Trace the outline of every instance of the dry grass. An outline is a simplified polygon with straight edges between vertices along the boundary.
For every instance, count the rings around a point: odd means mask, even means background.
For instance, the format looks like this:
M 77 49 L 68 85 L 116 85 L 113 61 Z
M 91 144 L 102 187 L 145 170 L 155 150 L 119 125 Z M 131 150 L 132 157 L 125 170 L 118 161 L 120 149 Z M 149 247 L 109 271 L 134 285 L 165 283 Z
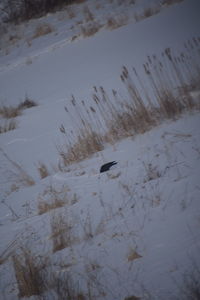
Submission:
M 71 205 L 75 203 L 75 198 L 69 198 L 68 193 L 69 190 L 67 186 L 65 185 L 61 186 L 60 188 L 58 187 L 54 187 L 53 185 L 49 185 L 43 192 L 43 193 L 39 195 L 38 200 L 38 212 L 39 214 L 43 214 L 59 207 L 63 207 L 65 205 Z
M 152 165 L 151 163 L 147 163 L 143 162 L 143 165 L 145 169 L 146 175 L 144 181 L 144 183 L 160 178 L 162 175 L 163 174 L 159 171 L 157 166 Z
M 25 96 L 25 100 L 21 102 L 18 106 L 18 109 L 21 110 L 27 109 L 33 107 L 37 106 L 38 104 L 32 99 L 27 95 Z
M 14 180 L 17 186 L 22 186 L 26 187 L 34 185 L 35 183 L 34 179 L 23 169 L 23 167 L 18 164 L 18 163 L 14 161 L 0 148 L 0 151 L 10 165 L 11 166 L 11 170 L 9 172 L 10 176 L 10 180 Z
M 37 103 L 33 100 L 26 96 L 24 101 L 23 101 L 16 106 L 17 107 L 11 106 L 2 105 L 0 108 L 0 115 L 2 118 L 11 119 L 15 118 L 20 115 L 21 115 L 23 109 L 30 108 L 34 106 L 37 106 Z
M 117 28 L 125 25 L 126 23 L 127 25 L 127 18 L 123 17 L 119 18 L 109 17 L 107 20 L 106 27 L 111 30 L 113 30 Z
M 47 262 L 43 259 L 42 261 L 41 257 L 36 256 L 28 249 L 24 247 L 19 250 L 21 251 L 15 252 L 12 256 L 12 260 L 16 279 L 18 287 L 19 293 L 19 298 L 26 297 L 30 297 L 34 295 L 41 295 L 46 289 L 46 284 L 44 278 L 43 270 L 45 269 Z
M 85 17 L 86 22 L 90 22 L 94 20 L 94 17 L 92 13 L 87 5 L 86 4 L 83 8 L 83 13 Z
M 9 120 L 3 120 L 2 123 L 4 124 L 0 124 L 0 134 L 9 131 L 13 130 L 17 128 L 17 120 L 16 122 L 15 118 L 21 115 L 23 110 L 27 108 L 30 108 L 37 105 L 37 103 L 31 99 L 27 96 L 26 96 L 24 101 L 23 101 L 16 106 L 17 107 L 2 105 L 0 108 L 0 116 L 4 119 L 11 119 Z
M 52 277 L 52 286 L 54 291 L 58 297 L 59 300 L 85 300 L 87 299 L 83 292 L 81 292 L 79 287 L 77 283 L 76 284 L 69 273 L 65 273 L 62 277 L 56 276 L 55 273 Z
M 91 22 L 93 23 L 89 23 L 85 25 L 83 25 L 80 27 L 81 31 L 81 35 L 86 38 L 87 37 L 93 36 L 95 34 L 100 30 L 102 26 L 96 22 Z
M 200 44 L 200 39 L 194 37 L 191 41 L 187 41 L 184 46 L 185 50 L 178 55 L 173 53 L 170 48 L 166 48 L 160 56 L 153 55 L 147 57 L 147 61 L 143 65 L 143 74 L 139 75 L 135 68 L 132 69 L 132 76 L 129 70 L 124 66 L 121 75 L 121 80 L 127 91 L 127 95 L 123 98 L 114 90 L 110 93 L 106 92 L 103 87 L 98 88 L 94 86 L 94 91 L 92 99 L 87 105 L 84 101 L 79 102 L 73 97 L 70 104 L 65 109 L 68 117 L 74 125 L 74 120 L 79 120 L 75 127 L 71 132 L 62 125 L 60 129 L 65 139 L 64 146 L 57 147 L 64 166 L 83 160 L 88 158 L 96 152 L 103 150 L 106 143 L 112 144 L 121 139 L 126 137 L 144 133 L 154 127 L 166 120 L 175 120 L 185 113 L 191 112 L 195 110 L 200 110 L 199 100 L 191 96 L 191 91 L 200 89 L 200 76 L 199 55 L 198 48 Z M 155 170 L 151 169 L 149 172 L 153 174 Z
M 134 260 L 142 258 L 143 257 L 139 254 L 137 252 L 135 249 L 130 249 L 130 250 L 127 256 L 127 259 L 129 262 Z
M 47 23 L 45 23 L 38 25 L 35 29 L 35 31 L 33 37 L 33 38 L 37 38 L 51 33 L 56 30 L 51 26 L 51 25 Z
M 17 121 L 14 119 L 10 119 L 12 120 L 5 120 L 3 125 L 0 124 L 0 134 L 13 130 L 17 128 Z
M 68 214 L 64 213 L 54 213 L 56 212 L 52 213 L 50 222 L 51 228 L 51 233 L 52 231 L 51 237 L 53 244 L 53 253 L 57 251 L 61 250 L 72 245 L 75 240 L 75 239 L 73 235 L 73 225 L 69 218 Z
M 119 172 L 115 174 L 111 174 L 107 173 L 107 177 L 111 179 L 115 179 L 119 177 L 121 174 L 121 172 Z
M 93 129 L 87 129 L 87 131 L 81 131 L 78 136 L 77 140 L 72 146 L 68 147 L 68 145 L 58 148 L 59 153 L 63 163 L 65 167 L 66 166 L 75 162 L 83 160 L 88 157 L 95 153 L 104 149 L 101 139 L 101 137 L 96 133 L 91 130 Z M 64 136 L 67 138 L 67 135 Z
M 1 108 L 0 106 L 0 113 L 1 117 L 8 119 L 11 119 L 16 117 L 20 115 L 21 115 L 21 111 L 19 107 L 6 106 L 2 106 Z
M 50 173 L 47 166 L 43 163 L 41 162 L 39 162 L 38 165 L 37 169 L 39 173 L 41 179 L 48 177 L 50 174 Z

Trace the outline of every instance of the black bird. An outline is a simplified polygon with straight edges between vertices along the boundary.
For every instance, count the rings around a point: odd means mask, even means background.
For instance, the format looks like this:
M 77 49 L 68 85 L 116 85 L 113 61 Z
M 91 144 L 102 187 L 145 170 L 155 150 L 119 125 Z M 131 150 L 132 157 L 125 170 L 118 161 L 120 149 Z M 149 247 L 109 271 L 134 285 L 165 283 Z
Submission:
M 112 161 L 112 162 L 107 163 L 101 166 L 100 171 L 100 173 L 108 171 L 113 165 L 117 164 L 117 162 L 116 161 Z

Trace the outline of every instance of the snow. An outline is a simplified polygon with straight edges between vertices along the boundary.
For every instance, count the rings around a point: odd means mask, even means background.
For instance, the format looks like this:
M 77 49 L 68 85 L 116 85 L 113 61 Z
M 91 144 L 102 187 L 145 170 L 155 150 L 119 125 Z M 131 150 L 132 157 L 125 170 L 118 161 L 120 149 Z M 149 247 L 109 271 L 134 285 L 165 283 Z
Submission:
M 200 205 L 199 201 L 200 155 L 200 120 L 198 111 L 184 115 L 176 121 L 167 121 L 145 133 L 127 138 L 112 145 L 107 145 L 104 150 L 81 162 L 71 165 L 62 173 L 57 167 L 59 158 L 57 148 L 62 142 L 63 137 L 59 131 L 60 124 L 64 124 L 66 128 L 75 127 L 79 121 L 68 120 L 64 107 L 70 103 L 72 93 L 76 100 L 90 102 L 93 86 L 102 86 L 109 92 L 114 88 L 123 96 L 126 92 L 120 80 L 121 66 L 135 67 L 142 75 L 141 66 L 148 54 L 160 54 L 167 46 L 177 51 L 182 48 L 184 42 L 193 37 L 199 37 L 199 2 L 195 0 L 186 0 L 167 7 L 162 6 L 160 1 L 151 1 L 150 7 L 159 7 L 161 12 L 136 22 L 134 16 L 150 5 L 148 1 L 136 1 L 135 6 L 130 6 L 127 0 L 124 6 L 117 5 L 117 1 L 101 1 L 102 10 L 95 7 L 100 1 L 89 1 L 85 2 L 102 25 L 108 16 L 129 16 L 127 24 L 114 30 L 108 30 L 104 27 L 94 35 L 87 38 L 77 35 L 80 29 L 75 23 L 83 18 L 82 4 L 72 6 L 75 12 L 76 18 L 66 21 L 66 11 L 61 11 L 10 29 L 9 34 L 2 37 L 0 55 L 0 98 L 3 105 L 18 105 L 27 95 L 39 105 L 26 110 L 17 118 L 19 125 L 17 129 L 1 134 L 0 169 L 1 202 L 0 207 L 0 259 L 7 257 L 4 263 L 0 264 L 0 299 L 18 299 L 18 291 L 10 251 L 17 249 L 19 243 L 28 244 L 35 254 L 47 255 L 54 266 L 54 272 L 65 274 L 69 272 L 82 288 L 86 287 L 86 281 L 92 278 L 96 293 L 100 293 L 99 299 L 118 300 L 133 295 L 146 299 L 151 295 L 152 299 L 173 299 L 181 296 L 179 287 L 183 282 L 184 274 L 192 269 L 193 262 L 200 268 L 199 248 L 200 244 Z M 50 224 L 53 212 L 65 214 L 72 225 L 73 242 L 70 246 L 52 253 L 52 234 Z M 44 214 L 38 214 L 38 200 L 52 201 L 52 186 L 63 200 L 67 197 L 67 204 Z M 34 179 L 35 185 L 25 186 L 18 175 L 17 181 L 13 163 L 7 160 L 3 152 L 24 169 Z M 49 22 L 57 31 L 32 40 L 29 47 L 26 42 L 32 36 L 36 25 Z M 42 180 L 38 175 L 37 165 L 39 161 L 48 165 L 50 175 Z M 17 44 L 5 43 L 8 35 L 18 30 L 24 34 Z M 101 165 L 112 160 L 119 162 L 110 171 L 99 174 Z M 54 299 L 49 291 L 43 294 L 44 299 Z M 194 91 L 192 96 L 199 98 L 199 91 Z M 4 55 L 7 46 L 9 53 Z M 79 36 L 72 41 L 74 35 Z M 38 299 L 35 295 L 30 299 Z

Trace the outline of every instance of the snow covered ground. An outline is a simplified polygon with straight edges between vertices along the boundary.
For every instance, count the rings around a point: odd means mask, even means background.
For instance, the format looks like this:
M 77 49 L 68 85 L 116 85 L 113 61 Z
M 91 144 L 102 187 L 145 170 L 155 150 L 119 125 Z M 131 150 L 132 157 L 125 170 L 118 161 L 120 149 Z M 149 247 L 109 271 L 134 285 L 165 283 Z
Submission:
M 17 128 L 0 134 L 0 172 L 1 201 L 0 206 L 0 299 L 18 299 L 28 295 L 20 270 L 20 265 L 17 259 L 24 250 L 31 249 L 34 261 L 45 262 L 39 273 L 34 269 L 37 277 L 41 276 L 44 281 L 40 298 L 32 293 L 32 299 L 106 299 L 110 300 L 139 299 L 187 299 L 182 288 L 186 286 L 184 277 L 189 274 L 191 280 L 194 272 L 200 273 L 200 183 L 200 119 L 198 110 L 183 115 L 177 120 L 167 121 L 145 133 L 124 139 L 112 145 L 106 145 L 104 150 L 95 153 L 92 157 L 59 171 L 58 165 L 59 161 L 58 147 L 63 141 L 63 136 L 59 129 L 62 123 L 68 129 L 77 125 L 76 114 L 69 120 L 64 107 L 69 105 L 73 94 L 78 102 L 84 101 L 90 106 L 94 86 L 103 86 L 108 93 L 113 89 L 117 90 L 121 98 L 126 97 L 127 92 L 119 77 L 123 66 L 135 67 L 142 77 L 142 65 L 148 55 L 159 55 L 167 46 L 176 51 L 182 51 L 184 43 L 191 39 L 200 37 L 199 0 L 185 0 L 166 6 L 171 1 L 123 1 L 89 1 L 80 4 L 75 4 L 67 9 L 7 30 L 6 34 L 1 37 L 0 46 L 0 96 L 1 106 L 16 106 L 27 97 L 34 100 L 38 105 L 22 111 L 22 115 L 16 116 Z M 48 24 L 52 29 L 51 33 L 33 38 L 36 28 L 42 24 Z M 119 162 L 110 171 L 99 174 L 101 165 L 112 160 Z M 39 162 L 48 167 L 48 176 L 42 179 L 38 170 Z M 99 28 L 96 33 L 86 36 L 84 29 L 98 24 Z M 199 102 L 199 85 L 190 93 Z M 60 278 L 59 284 L 46 284 L 52 278 Z M 6 121 L 1 116 L 0 125 Z M 65 296 L 71 287 L 71 295 Z M 75 296 L 74 288 L 79 295 Z M 61 285 L 62 292 L 58 291 Z

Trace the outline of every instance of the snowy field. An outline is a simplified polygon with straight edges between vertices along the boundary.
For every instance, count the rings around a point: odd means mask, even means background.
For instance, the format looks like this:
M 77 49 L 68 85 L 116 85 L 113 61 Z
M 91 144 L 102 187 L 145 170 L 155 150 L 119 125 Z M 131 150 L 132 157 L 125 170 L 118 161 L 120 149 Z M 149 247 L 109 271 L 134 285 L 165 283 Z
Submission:
M 61 11 L 15 26 L 11 26 L 2 31 L 0 42 L 0 220 L 0 300 L 26 299 L 75 300 L 95 299 L 118 300 L 151 299 L 156 300 L 183 299 L 198 299 L 200 271 L 200 120 L 199 110 L 200 90 L 200 5 L 198 0 L 168 1 L 124 0 L 89 0 L 71 5 Z M 103 146 L 80 161 L 65 164 L 62 154 L 63 149 L 70 150 L 82 128 L 96 131 L 101 134 L 109 128 L 107 117 L 116 110 L 129 112 L 128 99 L 142 94 L 143 103 L 159 102 L 161 90 L 167 95 L 169 89 L 180 103 L 189 103 L 189 108 L 178 114 L 161 118 L 156 115 L 163 110 L 153 110 L 156 121 L 148 127 L 116 138 L 103 139 Z M 108 171 L 100 174 L 100 166 L 111 161 L 118 162 Z M 173 60 L 168 49 L 183 59 Z M 152 72 L 144 68 L 150 65 L 153 57 Z M 157 61 L 158 57 L 163 60 L 158 70 Z M 35 105 L 22 106 L 25 100 Z M 137 90 L 131 79 L 137 78 Z M 128 68 L 130 76 L 123 66 Z M 165 81 L 169 86 L 162 86 Z M 157 84 L 162 88 L 157 91 Z M 98 104 L 101 97 L 102 103 Z

